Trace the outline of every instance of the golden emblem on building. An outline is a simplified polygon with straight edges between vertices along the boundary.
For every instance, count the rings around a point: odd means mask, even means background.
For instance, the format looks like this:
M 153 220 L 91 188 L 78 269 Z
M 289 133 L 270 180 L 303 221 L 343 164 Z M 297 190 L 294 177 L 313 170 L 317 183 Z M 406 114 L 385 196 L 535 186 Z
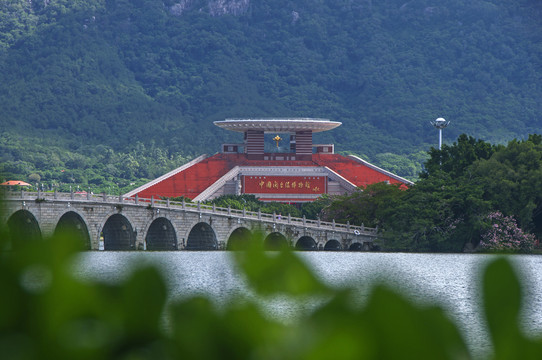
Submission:
M 276 141 L 276 146 L 278 149 L 279 145 L 279 141 L 283 140 L 282 139 L 279 135 L 276 135 L 272 140 Z

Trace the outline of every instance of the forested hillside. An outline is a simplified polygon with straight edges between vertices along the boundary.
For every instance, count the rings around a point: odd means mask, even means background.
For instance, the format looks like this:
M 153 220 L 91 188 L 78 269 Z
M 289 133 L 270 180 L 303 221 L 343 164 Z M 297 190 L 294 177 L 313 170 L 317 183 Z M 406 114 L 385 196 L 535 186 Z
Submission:
M 99 187 L 127 187 L 160 174 L 203 152 L 218 152 L 218 143 L 241 139 L 216 127 L 211 122 L 229 117 L 321 117 L 343 122 L 341 127 L 318 136 L 317 142 L 335 142 L 337 151 L 359 154 L 383 168 L 413 179 L 421 169 L 425 151 L 436 144 L 437 134 L 428 121 L 441 116 L 453 122 L 445 131 L 445 141 L 453 142 L 461 132 L 498 144 L 514 138 L 524 139 L 542 128 L 542 2 L 534 0 L 460 0 L 456 1 L 432 0 L 166 0 L 162 1 L 124 0 L 12 0 L 0 2 L 0 173 L 26 181 L 30 175 L 49 185 L 60 182 Z

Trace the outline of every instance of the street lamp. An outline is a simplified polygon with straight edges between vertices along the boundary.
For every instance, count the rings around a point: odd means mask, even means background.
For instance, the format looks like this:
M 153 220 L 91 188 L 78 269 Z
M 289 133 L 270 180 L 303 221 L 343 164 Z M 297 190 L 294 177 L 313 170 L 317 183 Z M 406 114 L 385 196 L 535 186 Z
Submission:
M 433 125 L 433 126 L 439 130 L 439 150 L 441 150 L 442 142 L 442 131 L 445 127 L 449 125 L 450 121 L 448 121 L 443 118 L 438 118 L 435 120 L 429 122 Z

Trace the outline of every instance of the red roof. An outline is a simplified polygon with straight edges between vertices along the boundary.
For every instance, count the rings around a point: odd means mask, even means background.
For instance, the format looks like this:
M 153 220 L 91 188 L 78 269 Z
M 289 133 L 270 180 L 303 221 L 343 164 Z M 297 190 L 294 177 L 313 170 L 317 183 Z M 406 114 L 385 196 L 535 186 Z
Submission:
M 182 196 L 193 199 L 218 180 L 236 166 L 246 166 L 269 167 L 278 166 L 282 167 L 295 166 L 318 167 L 327 167 L 357 186 L 364 186 L 377 182 L 388 181 L 392 183 L 408 183 L 408 181 L 355 157 L 347 157 L 336 154 L 313 154 L 312 161 L 276 161 L 248 160 L 245 154 L 228 154 L 220 153 L 204 159 L 152 185 L 143 186 L 141 191 L 134 190 L 131 194 L 137 193 L 140 198 L 161 197 L 177 197 Z M 282 199 L 279 201 L 288 201 L 288 199 Z
M 357 186 L 360 187 L 364 187 L 370 184 L 387 181 L 393 184 L 398 183 L 405 183 L 406 180 L 355 157 L 347 157 L 337 154 L 313 154 L 313 162 L 320 166 L 326 166 Z
M 236 166 L 238 161 L 237 154 L 217 154 L 203 160 L 172 176 L 163 180 L 156 184 L 145 189 L 138 193 L 138 196 L 143 198 L 158 197 L 173 197 L 184 196 L 192 199 L 205 190 L 229 171 Z

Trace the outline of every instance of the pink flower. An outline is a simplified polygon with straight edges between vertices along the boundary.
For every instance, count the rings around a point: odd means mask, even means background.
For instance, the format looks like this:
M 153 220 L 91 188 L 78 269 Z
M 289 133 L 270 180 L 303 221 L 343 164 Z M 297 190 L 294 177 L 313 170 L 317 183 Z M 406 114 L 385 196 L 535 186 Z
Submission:
M 501 213 L 499 211 L 488 214 L 486 218 L 491 222 L 491 227 L 482 235 L 482 239 L 480 243 L 480 248 L 492 251 L 531 251 L 534 247 L 537 239 L 531 234 L 526 234 L 518 227 L 514 218 L 510 216 L 505 216 Z

